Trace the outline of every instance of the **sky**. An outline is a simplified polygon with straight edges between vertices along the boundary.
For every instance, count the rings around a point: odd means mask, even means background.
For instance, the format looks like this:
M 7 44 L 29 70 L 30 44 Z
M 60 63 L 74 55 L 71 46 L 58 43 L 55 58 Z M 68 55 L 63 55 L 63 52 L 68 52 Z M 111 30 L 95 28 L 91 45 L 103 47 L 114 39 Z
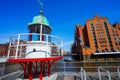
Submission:
M 91 18 L 93 18 L 94 14 L 97 14 L 102 17 L 107 17 L 109 21 L 109 23 L 114 24 L 115 22 L 119 22 L 120 24 L 120 0 L 40 0 L 42 1 L 44 5 L 43 7 L 44 15 L 49 21 L 50 25 L 52 28 L 53 29 L 52 34 L 53 35 L 59 36 L 62 39 L 63 43 L 63 49 L 67 51 L 70 51 L 71 44 L 74 42 L 74 31 L 77 23 L 78 24 L 85 25 L 85 21 Z M 28 23 L 32 22 L 32 20 L 34 16 L 39 15 L 40 7 L 40 6 L 37 0 L 0 0 L 0 43 L 7 43 L 9 40 L 10 36 L 21 33 L 28 33 L 28 27 L 27 29 Z

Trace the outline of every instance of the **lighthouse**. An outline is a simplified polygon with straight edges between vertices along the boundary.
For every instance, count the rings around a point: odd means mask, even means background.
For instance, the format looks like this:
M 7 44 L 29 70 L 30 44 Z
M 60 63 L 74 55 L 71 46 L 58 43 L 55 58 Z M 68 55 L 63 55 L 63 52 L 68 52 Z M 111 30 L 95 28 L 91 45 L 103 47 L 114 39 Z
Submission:
M 7 59 L 8 62 L 17 63 L 21 65 L 23 69 L 24 73 L 24 77 L 22 78 L 29 78 L 27 79 L 32 80 L 33 78 L 37 78 L 37 77 L 41 80 L 42 80 L 43 77 L 50 77 L 51 67 L 54 62 L 58 60 L 62 59 L 62 42 L 61 38 L 57 37 L 58 36 L 51 35 L 52 28 L 51 27 L 47 18 L 44 16 L 43 12 L 42 8 L 37 16 L 34 16 L 32 22 L 28 23 L 28 27 L 29 33 L 16 34 L 10 37 L 9 46 L 8 52 Z M 41 5 L 41 2 L 40 3 Z
M 29 41 L 27 43 L 26 58 L 40 58 L 47 57 L 51 57 L 51 39 L 50 37 L 52 36 L 50 36 L 52 28 L 51 28 L 47 19 L 44 15 L 43 17 L 43 11 L 41 10 L 39 15 L 34 17 L 32 22 L 28 24 L 29 33 L 30 33 L 29 37 Z

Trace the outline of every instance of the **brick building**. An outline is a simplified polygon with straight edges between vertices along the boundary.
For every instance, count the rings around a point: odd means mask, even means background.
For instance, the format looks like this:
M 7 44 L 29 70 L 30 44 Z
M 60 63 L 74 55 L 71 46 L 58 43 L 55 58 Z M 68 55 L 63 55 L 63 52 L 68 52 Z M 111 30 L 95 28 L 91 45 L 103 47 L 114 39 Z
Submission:
M 7 43 L 5 44 L 0 44 L 0 56 L 6 56 L 7 55 L 8 47 L 9 44 Z
M 85 26 L 80 25 L 78 24 L 76 25 L 75 34 L 74 33 L 75 38 L 74 43 L 72 47 L 72 50 L 74 50 L 78 53 L 84 56 L 82 57 L 85 59 L 89 59 L 91 56 L 92 55 L 95 53 L 100 53 L 98 54 L 102 53 L 101 54 L 106 52 L 107 53 L 109 54 L 109 52 L 119 52 L 120 50 L 120 25 L 119 23 L 111 24 L 109 23 L 107 18 L 105 17 L 100 17 L 97 15 L 95 15 L 94 18 L 87 20 Z
M 8 52 L 9 42 L 8 43 L 2 44 L 0 44 L 0 56 L 7 56 Z M 15 47 L 10 48 L 12 49 L 10 52 L 11 55 L 14 55 L 16 49 L 16 45 Z M 25 54 L 25 51 L 26 47 L 24 46 L 22 47 L 23 51 L 22 53 Z M 27 41 L 21 40 L 19 40 L 21 41 L 18 43 L 23 44 Z M 17 45 L 17 41 L 15 41 L 11 44 Z

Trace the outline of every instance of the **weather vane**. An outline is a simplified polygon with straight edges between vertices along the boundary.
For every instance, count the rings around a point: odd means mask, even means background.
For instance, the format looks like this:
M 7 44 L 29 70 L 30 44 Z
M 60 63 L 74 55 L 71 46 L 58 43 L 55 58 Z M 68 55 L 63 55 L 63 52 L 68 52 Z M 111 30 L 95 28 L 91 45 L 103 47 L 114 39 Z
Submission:
M 38 0 L 38 1 L 42 10 L 43 7 L 43 2 L 42 4 L 41 0 Z

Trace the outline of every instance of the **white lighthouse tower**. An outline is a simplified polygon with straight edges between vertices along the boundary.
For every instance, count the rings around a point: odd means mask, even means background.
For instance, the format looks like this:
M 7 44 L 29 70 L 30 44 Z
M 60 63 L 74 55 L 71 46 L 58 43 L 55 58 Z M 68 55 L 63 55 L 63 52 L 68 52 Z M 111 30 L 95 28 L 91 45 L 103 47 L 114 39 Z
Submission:
M 30 23 L 28 23 L 28 27 L 29 33 L 16 34 L 16 35 L 11 36 L 9 45 L 8 54 L 7 58 L 8 62 L 12 62 L 21 64 L 23 68 L 24 72 L 24 78 L 29 78 L 29 80 L 32 80 L 33 77 L 36 77 L 34 74 L 38 75 L 37 78 L 38 77 L 42 80 L 43 76 L 50 76 L 50 69 L 53 63 L 58 60 L 63 58 L 61 57 L 63 57 L 61 52 L 62 48 L 62 41 L 59 37 L 52 35 L 51 34 L 52 28 L 51 28 L 47 19 L 43 14 L 43 12 L 44 11 L 40 10 L 40 14 L 34 17 L 33 16 L 33 21 Z
M 10 43 L 8 53 L 8 58 L 12 57 L 13 59 L 13 57 L 18 58 L 43 58 L 52 57 L 52 55 L 63 55 L 61 54 L 62 50 L 61 52 L 62 45 L 62 41 L 59 37 L 51 35 L 52 28 L 51 27 L 48 20 L 47 19 L 43 14 L 43 11 L 41 8 L 40 13 L 40 14 L 34 17 L 33 18 L 32 22 L 30 23 L 28 23 L 28 27 L 29 33 L 26 33 L 14 35 L 10 38 Z M 40 1 L 41 7 L 42 8 L 42 4 Z
M 40 58 L 47 57 L 51 57 L 51 45 L 52 43 L 50 42 L 51 40 L 50 36 L 52 28 L 51 28 L 47 19 L 44 15 L 43 17 L 43 11 L 41 10 L 39 15 L 34 17 L 32 22 L 28 24 L 28 28 L 30 32 L 29 39 L 29 41 L 27 43 L 26 54 L 26 58 Z

